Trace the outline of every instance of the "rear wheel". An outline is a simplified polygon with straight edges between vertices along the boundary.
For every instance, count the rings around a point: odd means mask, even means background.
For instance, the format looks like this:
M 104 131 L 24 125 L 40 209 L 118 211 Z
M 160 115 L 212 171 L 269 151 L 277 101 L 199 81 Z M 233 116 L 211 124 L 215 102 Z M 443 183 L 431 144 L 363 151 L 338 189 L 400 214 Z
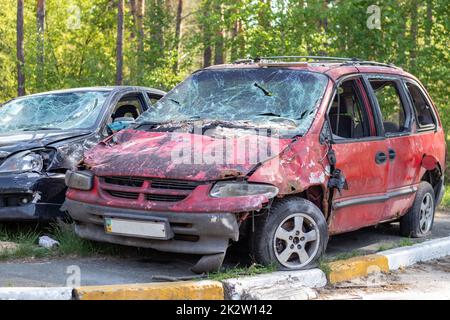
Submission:
M 252 250 L 257 262 L 265 265 L 274 264 L 280 269 L 306 269 L 314 267 L 320 257 L 324 253 L 328 240 L 328 230 L 326 221 L 322 213 L 319 208 L 309 201 L 301 198 L 291 198 L 279 200 L 273 204 L 269 212 L 265 215 L 256 220 L 256 229 L 252 236 Z
M 432 186 L 427 182 L 420 182 L 413 205 L 406 215 L 403 216 L 400 221 L 400 232 L 402 236 L 418 238 L 427 236 L 431 233 L 432 225 L 433 227 L 435 208 L 435 195 Z

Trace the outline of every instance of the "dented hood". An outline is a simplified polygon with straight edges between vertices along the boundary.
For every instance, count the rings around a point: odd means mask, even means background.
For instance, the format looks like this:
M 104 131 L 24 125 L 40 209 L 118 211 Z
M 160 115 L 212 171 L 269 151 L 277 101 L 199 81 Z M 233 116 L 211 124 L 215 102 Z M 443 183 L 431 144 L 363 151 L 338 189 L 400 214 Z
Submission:
M 40 131 L 20 132 L 4 133 L 0 134 L 0 158 L 5 157 L 10 154 L 18 152 L 47 146 L 50 144 L 71 138 L 73 138 L 91 133 L 89 131 L 83 130 L 59 131 Z
M 93 148 L 86 153 L 84 163 L 89 168 L 98 176 L 129 176 L 208 181 L 247 175 L 256 165 L 278 155 L 292 140 L 253 135 L 240 134 L 239 136 L 217 138 L 199 134 L 166 132 L 150 132 L 134 130 L 124 130 Z

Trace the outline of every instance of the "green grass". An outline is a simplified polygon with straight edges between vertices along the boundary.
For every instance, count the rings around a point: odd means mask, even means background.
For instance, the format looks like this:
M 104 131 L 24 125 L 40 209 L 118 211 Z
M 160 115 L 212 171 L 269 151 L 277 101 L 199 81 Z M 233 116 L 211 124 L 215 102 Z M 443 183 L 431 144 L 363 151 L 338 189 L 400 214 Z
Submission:
M 218 272 L 208 274 L 208 279 L 213 280 L 219 281 L 232 278 L 237 278 L 245 276 L 252 276 L 261 274 L 270 273 L 276 271 L 276 267 L 273 265 L 268 266 L 264 266 L 257 264 L 253 264 L 248 267 L 235 267 L 223 270 Z
M 340 253 L 334 256 L 329 258 L 325 258 L 325 260 L 323 261 L 330 262 L 331 262 L 339 260 L 344 260 L 352 258 L 358 256 L 364 255 L 364 252 L 363 252 L 359 250 L 353 250 L 349 252 Z
M 36 227 L 29 227 L 27 226 L 23 228 L 18 227 L 12 228 L 7 228 L 3 226 L 0 226 L 0 241 L 6 241 L 15 243 L 19 246 L 14 250 L 5 250 L 0 252 L 0 260 L 20 259 L 27 258 L 40 258 L 51 255 L 53 254 L 53 250 L 43 248 L 36 245 L 38 241 L 40 230 Z
M 321 269 L 325 274 L 328 279 L 332 270 L 329 264 L 329 261 L 326 260 L 322 258 L 319 261 L 319 266 L 318 264 L 319 269 Z
M 377 252 L 382 251 L 389 250 L 394 248 L 410 246 L 414 245 L 414 242 L 409 238 L 404 238 L 397 242 L 386 244 L 379 246 Z
M 74 256 L 82 257 L 100 255 L 119 255 L 125 253 L 124 247 L 116 245 L 102 243 L 98 243 L 82 239 L 75 234 L 73 224 L 61 222 L 52 224 L 47 228 L 39 227 L 33 227 L 18 225 L 12 227 L 0 226 L 0 241 L 14 242 L 19 246 L 14 250 L 6 250 L 0 251 L 0 261 L 11 260 L 41 258 L 51 257 Z M 41 235 L 46 235 L 58 241 L 60 246 L 49 249 L 38 246 L 38 240 Z
M 450 209 L 450 188 L 446 188 L 442 201 L 440 205 L 441 208 L 446 209 Z

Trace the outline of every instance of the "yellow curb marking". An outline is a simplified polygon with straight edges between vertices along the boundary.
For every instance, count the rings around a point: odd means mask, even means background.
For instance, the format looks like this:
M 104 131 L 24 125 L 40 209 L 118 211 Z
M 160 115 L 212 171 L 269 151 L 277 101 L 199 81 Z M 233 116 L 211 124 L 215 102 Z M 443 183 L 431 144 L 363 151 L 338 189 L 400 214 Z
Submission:
M 113 285 L 103 286 L 88 286 L 75 289 L 75 297 L 80 300 L 224 300 L 224 292 L 222 284 L 217 281 L 212 281 L 206 280 L 204 281 L 168 282 L 160 283 L 138 284 Z
M 345 260 L 337 261 L 329 263 L 331 270 L 329 277 L 329 281 L 333 284 L 338 282 L 347 281 L 355 278 L 367 276 L 370 272 L 373 267 L 379 267 L 378 271 L 387 272 L 389 271 L 388 261 L 385 256 L 379 255 L 374 254 L 360 257 L 357 257 Z

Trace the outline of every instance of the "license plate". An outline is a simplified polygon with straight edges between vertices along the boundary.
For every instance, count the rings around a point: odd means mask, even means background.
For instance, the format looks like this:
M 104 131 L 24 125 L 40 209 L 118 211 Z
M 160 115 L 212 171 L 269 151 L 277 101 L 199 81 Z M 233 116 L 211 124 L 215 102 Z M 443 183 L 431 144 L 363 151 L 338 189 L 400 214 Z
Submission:
M 162 222 L 137 221 L 121 219 L 105 218 L 105 232 L 107 233 L 114 234 L 137 237 L 149 238 L 166 239 L 167 237 L 166 223 Z

